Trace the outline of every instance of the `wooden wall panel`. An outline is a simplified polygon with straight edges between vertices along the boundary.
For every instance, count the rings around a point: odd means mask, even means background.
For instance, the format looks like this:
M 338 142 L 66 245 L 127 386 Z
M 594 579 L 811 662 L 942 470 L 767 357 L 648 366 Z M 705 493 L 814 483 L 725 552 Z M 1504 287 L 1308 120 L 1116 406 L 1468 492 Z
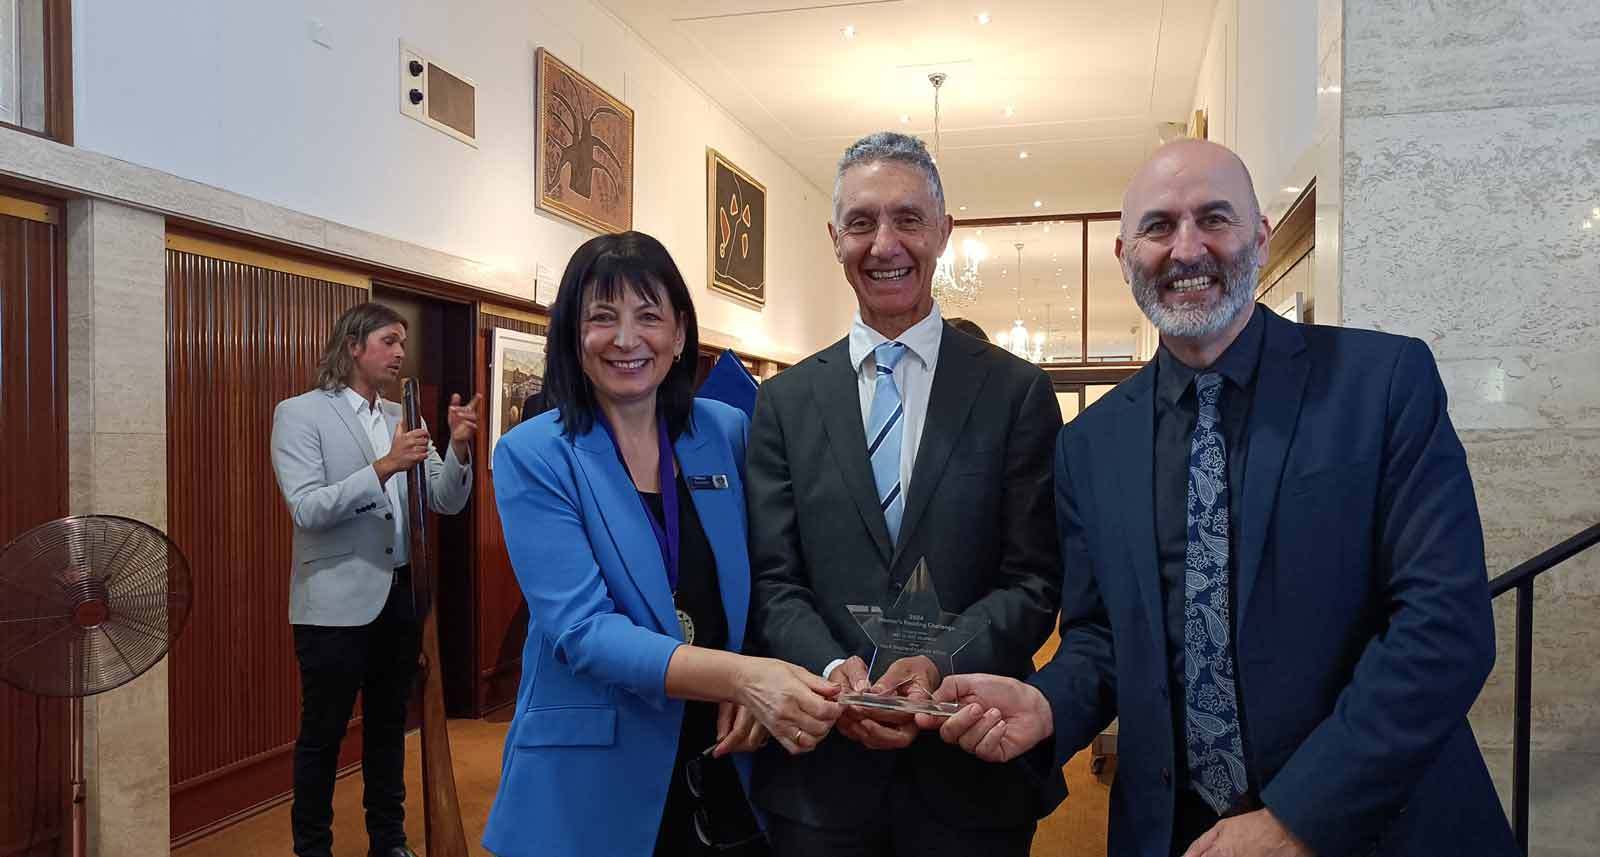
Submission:
M 64 325 L 64 253 L 58 224 L 57 209 L 32 204 L 25 217 L 0 215 L 0 450 L 0 546 L 32 527 L 66 514 L 65 374 Z M 67 853 L 69 754 L 67 719 L 69 706 L 63 699 L 40 699 L 0 683 L 0 857 L 38 857 Z M 4 604 L 0 604 L 0 620 L 7 618 Z
M 311 388 L 313 368 L 329 330 L 340 313 L 368 297 L 363 288 L 170 249 L 167 253 L 168 531 L 193 568 L 195 600 L 188 626 L 173 648 L 170 665 L 170 713 L 173 838 L 178 840 L 289 791 L 290 756 L 300 720 L 298 674 L 287 610 L 292 526 L 269 460 L 271 424 L 275 403 Z M 347 738 L 344 762 L 351 760 L 352 741 Z
M 477 702 L 479 715 L 514 702 L 520 676 L 522 647 L 526 638 L 528 615 L 525 600 L 515 578 L 504 541 L 501 522 L 495 502 L 492 472 L 488 468 L 488 431 L 480 432 L 479 465 L 475 487 L 477 538 Z M 489 376 L 493 328 L 503 328 L 541 335 L 547 332 L 545 324 L 481 311 L 475 370 L 487 398 L 493 388 Z

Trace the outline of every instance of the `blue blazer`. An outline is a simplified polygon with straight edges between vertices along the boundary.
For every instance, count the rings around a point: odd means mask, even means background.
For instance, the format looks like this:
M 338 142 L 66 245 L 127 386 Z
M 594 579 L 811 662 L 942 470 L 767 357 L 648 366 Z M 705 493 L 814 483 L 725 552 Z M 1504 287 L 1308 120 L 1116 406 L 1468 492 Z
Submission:
M 1482 532 L 1464 451 L 1447 415 L 1444 391 L 1431 354 L 1421 341 L 1367 331 L 1293 324 L 1259 307 L 1267 323 L 1246 440 L 1248 450 L 1234 533 L 1236 667 L 1250 781 L 1263 802 L 1320 857 L 1353 855 L 1498 857 L 1518 853 L 1466 716 L 1494 660 L 1494 629 L 1487 592 Z M 1032 679 L 1053 705 L 1057 756 L 1063 761 L 1118 716 L 1121 754 L 1110 802 L 1109 854 L 1168 856 L 1181 745 L 1169 696 L 1183 690 L 1170 683 L 1154 523 L 1154 361 L 1063 428 L 1056 449 L 1057 516 L 1064 567 L 1062 643 L 1054 660 Z
M 646 855 L 653 849 L 674 766 L 684 703 L 665 696 L 666 665 L 682 637 L 660 552 L 643 506 L 608 434 L 600 427 L 568 440 L 553 410 L 521 424 L 501 437 L 494 454 L 495 494 L 511 561 L 529 608 L 529 628 L 516 707 L 504 751 L 502 779 L 482 840 L 497 855 Z M 732 652 L 740 649 L 744 639 L 750 587 L 742 470 L 749 422 L 742 412 L 718 402 L 695 400 L 692 425 L 674 444 L 683 475 L 726 475 L 726 489 L 691 489 L 691 496 L 715 559 Z M 740 753 L 734 760 L 747 784 L 749 759 Z

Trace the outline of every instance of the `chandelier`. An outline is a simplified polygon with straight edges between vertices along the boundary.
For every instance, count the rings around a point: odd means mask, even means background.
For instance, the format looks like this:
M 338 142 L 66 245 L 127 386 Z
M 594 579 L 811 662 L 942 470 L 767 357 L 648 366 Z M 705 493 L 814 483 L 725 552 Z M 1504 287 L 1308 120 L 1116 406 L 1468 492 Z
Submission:
M 959 309 L 972 305 L 978 298 L 983 284 L 976 268 L 982 258 L 975 258 L 969 247 L 965 267 L 958 276 L 956 272 L 955 245 L 949 242 L 937 262 L 932 282 L 932 294 L 942 307 L 949 309 Z M 936 165 L 942 155 L 942 142 L 940 132 L 940 105 L 939 90 L 947 77 L 944 73 L 936 72 L 927 76 L 934 89 L 933 131 L 934 135 L 934 160 Z
M 1016 317 L 1012 328 L 1002 334 L 999 344 L 1016 355 L 1025 359 L 1035 359 L 1031 354 L 1031 337 L 1021 318 L 1021 297 L 1020 290 L 1022 279 L 1022 251 L 1025 243 L 1019 241 L 1014 244 L 1017 251 L 1017 275 L 1015 279 L 1016 305 Z

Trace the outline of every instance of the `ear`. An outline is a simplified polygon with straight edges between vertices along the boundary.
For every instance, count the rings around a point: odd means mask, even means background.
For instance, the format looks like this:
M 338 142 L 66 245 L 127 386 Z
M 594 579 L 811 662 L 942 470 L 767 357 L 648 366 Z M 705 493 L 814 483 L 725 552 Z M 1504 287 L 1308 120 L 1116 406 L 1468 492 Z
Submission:
M 1263 215 L 1257 227 L 1255 238 L 1258 265 L 1265 267 L 1269 258 L 1269 249 L 1272 230 L 1270 223 L 1267 217 Z
M 942 226 L 942 233 L 939 249 L 939 255 L 942 256 L 946 249 L 953 233 L 954 225 L 954 218 L 950 215 L 946 214 L 943 219 Z
M 842 264 L 844 260 L 842 249 L 840 246 L 839 236 L 833 223 L 830 221 L 827 225 L 827 229 L 831 243 L 833 247 L 836 261 Z
M 1123 274 L 1125 283 L 1131 283 L 1131 279 L 1128 260 L 1125 257 L 1125 245 L 1120 233 L 1114 243 L 1114 254 L 1118 261 Z

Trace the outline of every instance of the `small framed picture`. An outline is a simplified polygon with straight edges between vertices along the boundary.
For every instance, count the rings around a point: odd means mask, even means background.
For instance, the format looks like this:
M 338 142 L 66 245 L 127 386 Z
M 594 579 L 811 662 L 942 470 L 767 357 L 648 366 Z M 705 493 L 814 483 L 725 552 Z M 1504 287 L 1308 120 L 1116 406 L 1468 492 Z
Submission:
M 493 453 L 501 435 L 517 425 L 523 419 L 523 411 L 531 397 L 542 392 L 546 361 L 546 336 L 497 327 L 493 332 L 490 367 L 491 389 L 491 410 L 489 454 L 489 468 L 493 467 Z

